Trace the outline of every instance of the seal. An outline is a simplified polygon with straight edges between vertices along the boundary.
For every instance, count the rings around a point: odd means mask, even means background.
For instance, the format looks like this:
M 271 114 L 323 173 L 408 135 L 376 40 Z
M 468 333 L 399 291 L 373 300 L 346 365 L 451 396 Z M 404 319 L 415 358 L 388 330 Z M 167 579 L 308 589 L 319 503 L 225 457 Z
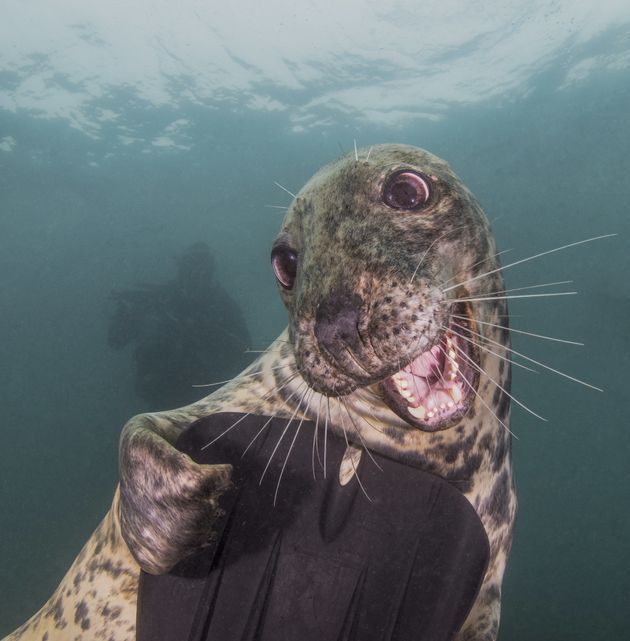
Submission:
M 104 639 L 130 641 L 134 639 L 139 568 L 153 574 L 163 573 L 208 542 L 219 513 L 219 498 L 230 487 L 231 465 L 199 465 L 172 446 L 184 429 L 196 420 L 225 411 L 290 419 L 287 430 L 308 420 L 343 437 L 348 447 L 336 473 L 342 485 L 357 473 L 357 461 L 373 452 L 441 477 L 460 490 L 478 514 L 490 543 L 490 562 L 476 601 L 457 637 L 458 641 L 495 639 L 498 631 L 502 580 L 511 543 L 516 504 L 511 464 L 509 331 L 500 265 L 489 223 L 476 200 L 444 161 L 421 149 L 403 145 L 380 145 L 340 159 L 318 171 L 293 200 L 271 251 L 271 262 L 289 318 L 288 327 L 263 355 L 232 381 L 198 402 L 178 410 L 135 416 L 124 426 L 120 444 L 120 482 L 110 510 L 45 606 L 7 640 Z

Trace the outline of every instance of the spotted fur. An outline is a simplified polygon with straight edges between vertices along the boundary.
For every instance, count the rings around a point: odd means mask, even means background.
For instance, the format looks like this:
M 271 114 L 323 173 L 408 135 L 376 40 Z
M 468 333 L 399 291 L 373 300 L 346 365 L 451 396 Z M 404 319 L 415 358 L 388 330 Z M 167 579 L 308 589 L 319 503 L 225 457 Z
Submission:
M 289 313 L 289 327 L 265 354 L 229 384 L 195 404 L 174 411 L 136 416 L 123 429 L 120 451 L 120 486 L 109 512 L 46 605 L 23 626 L 7 638 L 13 641 L 93 640 L 132 641 L 135 636 L 135 606 L 139 567 L 156 574 L 166 572 L 180 559 L 211 540 L 218 498 L 230 484 L 230 465 L 199 466 L 171 446 L 183 429 L 197 418 L 218 412 L 229 411 L 314 419 L 325 404 L 330 428 L 350 439 L 348 456 L 357 459 L 364 447 L 439 475 L 458 487 L 475 508 L 487 532 L 491 549 L 490 563 L 478 597 L 457 641 L 491 641 L 497 637 L 502 579 L 511 542 L 516 503 L 512 475 L 509 426 L 510 415 L 507 311 L 503 300 L 472 304 L 474 320 L 485 322 L 473 328 L 488 341 L 496 355 L 479 348 L 478 397 L 458 424 L 440 431 L 427 431 L 411 426 L 386 406 L 378 383 L 435 343 L 448 316 L 448 296 L 481 296 L 503 289 L 500 271 L 470 282 L 475 276 L 498 268 L 494 240 L 480 206 L 444 161 L 424 151 L 403 145 L 382 145 L 360 155 L 343 158 L 319 171 L 302 189 L 288 211 L 277 241 L 292 246 L 300 259 L 294 288 L 279 290 Z M 432 178 L 434 191 L 430 206 L 421 212 L 392 210 L 382 202 L 381 191 L 386 176 L 401 168 L 415 169 Z M 327 331 L 327 321 L 341 309 L 351 309 L 354 332 Z M 461 287 L 444 293 L 443 282 L 464 283 Z M 355 469 L 345 466 L 344 479 Z

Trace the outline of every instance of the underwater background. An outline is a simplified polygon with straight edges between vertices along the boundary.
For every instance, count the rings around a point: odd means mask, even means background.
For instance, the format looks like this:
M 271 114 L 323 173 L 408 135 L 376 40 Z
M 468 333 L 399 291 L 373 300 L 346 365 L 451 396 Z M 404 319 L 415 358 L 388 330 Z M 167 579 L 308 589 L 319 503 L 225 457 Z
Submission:
M 507 263 L 571 242 L 613 232 L 619 235 L 565 250 L 504 271 L 509 288 L 572 280 L 562 291 L 579 291 L 579 295 L 510 301 L 514 328 L 586 343 L 577 347 L 514 334 L 513 348 L 603 389 L 603 394 L 548 372 L 514 371 L 513 394 L 549 420 L 542 422 L 513 405 L 514 456 L 520 505 L 516 534 L 505 582 L 500 638 L 507 641 L 625 639 L 630 588 L 630 440 L 627 374 L 630 363 L 630 4 L 622 1 L 578 2 L 346 1 L 240 3 L 139 1 L 133 3 L 47 0 L 0 2 L 0 471 L 0 636 L 22 623 L 47 599 L 109 506 L 117 480 L 117 443 L 122 424 L 136 412 L 170 407 L 138 387 L 138 343 L 111 338 L 121 292 L 148 292 L 154 298 L 177 289 L 178 267 L 192 247 L 206 246 L 212 262 L 213 300 L 229 300 L 221 309 L 240 329 L 221 342 L 234 352 L 221 354 L 220 372 L 186 374 L 181 403 L 205 392 L 191 387 L 231 376 L 278 335 L 286 321 L 269 263 L 270 246 L 283 215 L 290 198 L 274 181 L 295 193 L 321 165 L 358 146 L 397 141 L 423 147 L 446 159 L 483 204 Z M 169 302 L 135 332 L 159 332 Z

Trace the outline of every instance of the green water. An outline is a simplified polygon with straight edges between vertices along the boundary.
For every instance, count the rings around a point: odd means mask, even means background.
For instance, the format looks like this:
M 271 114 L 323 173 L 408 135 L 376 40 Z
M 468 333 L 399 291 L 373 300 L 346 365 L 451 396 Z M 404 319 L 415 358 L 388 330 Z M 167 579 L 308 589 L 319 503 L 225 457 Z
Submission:
M 263 205 L 288 205 L 288 196 L 273 184 L 276 180 L 295 192 L 318 168 L 352 146 L 399 141 L 423 147 L 447 159 L 480 200 L 491 220 L 501 249 L 513 249 L 507 262 L 581 239 L 614 232 L 619 236 L 557 253 L 505 271 L 510 288 L 570 279 L 579 296 L 515 301 L 513 327 L 583 342 L 585 346 L 560 345 L 515 335 L 514 348 L 606 390 L 595 392 L 551 373 L 514 372 L 514 394 L 548 419 L 546 423 L 513 408 L 514 454 L 520 506 L 515 540 L 504 586 L 501 640 L 593 641 L 625 638 L 628 593 L 630 477 L 626 374 L 630 365 L 628 250 L 630 222 L 630 66 L 605 62 L 613 55 L 624 61 L 630 48 L 624 24 L 571 51 L 561 49 L 529 74 L 527 90 L 449 105 L 440 118 L 374 122 L 348 110 L 329 115 L 325 123 L 297 130 L 289 115 L 318 96 L 317 84 L 303 94 L 270 84 L 266 93 L 293 106 L 288 110 L 257 110 L 235 102 L 170 106 L 133 99 L 133 87 L 109 88 L 101 107 L 117 108 L 140 141 L 149 141 L 178 117 L 188 120 L 186 147 L 120 143 L 120 129 L 108 122 L 91 135 L 62 116 L 0 102 L 0 279 L 0 403 L 4 438 L 0 456 L 0 635 L 16 627 L 45 601 L 109 505 L 117 478 L 117 439 L 124 420 L 147 407 L 135 393 L 131 353 L 111 351 L 106 343 L 110 291 L 140 282 L 164 282 L 173 276 L 173 257 L 198 239 L 207 242 L 216 257 L 216 277 L 242 310 L 255 349 L 262 349 L 284 328 L 285 318 L 269 265 L 269 249 L 283 213 Z M 568 87 L 561 84 L 576 56 L 591 60 L 590 74 Z M 2 96 L 17 92 L 18 76 L 9 70 L 0 73 Z M 240 354 L 226 365 L 226 377 L 237 371 Z

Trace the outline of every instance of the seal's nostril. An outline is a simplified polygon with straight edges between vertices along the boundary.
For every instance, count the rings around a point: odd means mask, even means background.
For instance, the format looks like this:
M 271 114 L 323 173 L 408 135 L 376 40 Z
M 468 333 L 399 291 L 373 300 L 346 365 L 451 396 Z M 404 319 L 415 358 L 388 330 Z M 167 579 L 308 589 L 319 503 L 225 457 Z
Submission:
M 359 333 L 359 322 L 363 301 L 357 293 L 349 293 L 342 290 L 335 290 L 317 307 L 315 323 L 315 335 L 318 341 L 331 355 L 335 356 L 347 348 L 356 351 L 361 350 L 362 344 Z

